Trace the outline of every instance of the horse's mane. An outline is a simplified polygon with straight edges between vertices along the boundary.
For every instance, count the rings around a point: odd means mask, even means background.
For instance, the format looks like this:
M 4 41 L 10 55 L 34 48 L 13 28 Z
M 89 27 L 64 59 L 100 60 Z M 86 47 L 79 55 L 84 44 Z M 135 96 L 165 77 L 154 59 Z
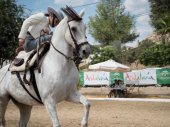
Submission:
M 58 36 L 59 33 L 61 36 L 62 32 L 64 36 L 64 34 L 67 26 L 67 22 L 68 18 L 66 17 L 63 18 L 65 19 L 62 19 L 55 29 L 53 34 L 54 36 L 52 37 Z

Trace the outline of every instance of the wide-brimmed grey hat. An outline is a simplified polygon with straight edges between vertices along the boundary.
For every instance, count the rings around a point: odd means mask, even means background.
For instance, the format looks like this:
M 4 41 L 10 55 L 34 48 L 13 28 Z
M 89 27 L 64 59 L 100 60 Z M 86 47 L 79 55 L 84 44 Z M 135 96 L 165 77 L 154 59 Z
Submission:
M 64 18 L 63 14 L 59 11 L 57 11 L 50 7 L 47 8 L 48 12 L 49 13 L 50 13 L 54 14 L 56 18 L 60 21 Z

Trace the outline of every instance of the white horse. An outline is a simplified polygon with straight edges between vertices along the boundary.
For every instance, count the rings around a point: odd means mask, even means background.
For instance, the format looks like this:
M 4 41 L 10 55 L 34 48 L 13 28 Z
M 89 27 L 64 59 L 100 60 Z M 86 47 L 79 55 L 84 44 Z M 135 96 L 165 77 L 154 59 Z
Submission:
M 81 19 L 84 13 L 80 13 L 80 15 L 76 15 L 73 9 L 69 7 L 63 9 L 64 13 L 67 15 L 60 23 L 57 28 L 54 32 L 51 42 L 50 48 L 45 57 L 42 63 L 41 70 L 41 74 L 35 69 L 35 76 L 40 96 L 43 103 L 49 113 L 50 117 L 52 121 L 53 127 L 59 127 L 61 126 L 58 119 L 56 109 L 57 105 L 56 104 L 64 100 L 77 103 L 82 103 L 84 106 L 84 114 L 81 123 L 83 127 L 88 127 L 88 119 L 90 104 L 86 98 L 77 90 L 77 85 L 79 82 L 79 73 L 74 62 L 71 58 L 73 57 L 73 49 L 79 50 L 80 57 L 85 58 L 89 56 L 90 52 L 90 47 L 87 41 L 85 31 L 85 25 Z M 30 117 L 32 106 L 41 104 L 39 103 L 30 96 L 28 94 L 23 88 L 20 83 L 16 75 L 17 74 L 11 74 L 10 70 L 8 72 L 9 64 L 0 70 L 0 127 L 5 127 L 5 113 L 9 100 L 12 99 L 15 104 L 16 104 L 20 111 L 20 116 L 19 127 L 26 127 Z M 38 98 L 34 91 L 32 86 L 25 84 L 26 87 L 34 97 Z M 23 77 L 23 73 L 20 73 L 21 77 Z M 59 50 L 60 52 L 56 51 Z

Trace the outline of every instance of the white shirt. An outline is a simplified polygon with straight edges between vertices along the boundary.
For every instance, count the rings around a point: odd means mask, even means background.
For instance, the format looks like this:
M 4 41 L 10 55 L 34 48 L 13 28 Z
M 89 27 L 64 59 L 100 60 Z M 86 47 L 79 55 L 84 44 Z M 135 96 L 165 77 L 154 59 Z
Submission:
M 20 32 L 18 38 L 20 38 L 25 39 L 26 37 L 27 32 L 29 31 L 30 33 L 35 39 L 40 36 L 40 33 L 42 29 L 47 28 L 49 27 L 48 22 L 48 18 L 43 14 L 45 13 L 39 13 L 35 14 L 31 16 L 24 21 Z

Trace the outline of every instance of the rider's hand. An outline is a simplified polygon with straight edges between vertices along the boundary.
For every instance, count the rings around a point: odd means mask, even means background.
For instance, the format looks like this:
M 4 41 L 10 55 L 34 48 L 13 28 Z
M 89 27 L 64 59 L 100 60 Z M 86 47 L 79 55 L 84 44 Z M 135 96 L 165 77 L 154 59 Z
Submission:
M 25 41 L 25 39 L 19 38 L 19 46 L 23 46 Z
M 44 28 L 43 30 L 44 34 L 49 34 L 49 28 Z
M 19 52 L 24 50 L 23 46 L 21 46 L 17 48 L 16 50 L 16 54 L 17 56 Z
M 26 39 L 19 38 L 19 47 L 17 48 L 15 52 L 16 52 L 16 55 L 21 51 L 25 49 L 23 47 L 25 40 Z

